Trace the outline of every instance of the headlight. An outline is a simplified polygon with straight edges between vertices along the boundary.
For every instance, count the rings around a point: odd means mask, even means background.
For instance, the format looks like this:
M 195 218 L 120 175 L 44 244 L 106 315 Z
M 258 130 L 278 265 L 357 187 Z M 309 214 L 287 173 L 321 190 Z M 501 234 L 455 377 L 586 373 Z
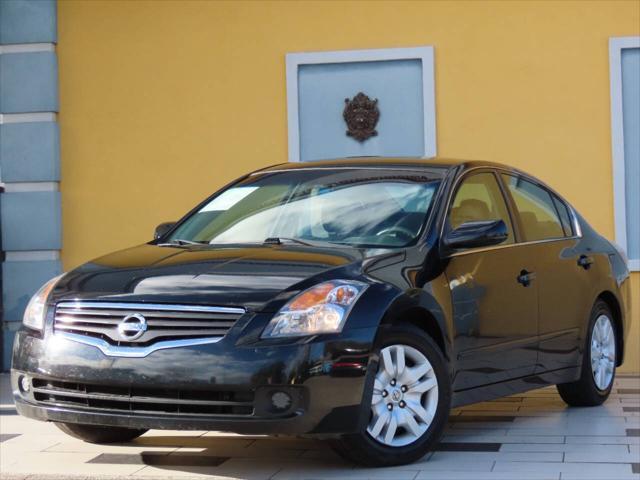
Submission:
M 364 283 L 348 280 L 335 280 L 322 283 L 308 289 L 295 297 L 284 306 L 274 317 L 267 326 L 262 334 L 262 338 L 288 337 L 340 332 L 349 313 L 356 301 L 368 286 Z
M 26 307 L 23 318 L 23 324 L 31 329 L 42 330 L 44 325 L 45 312 L 46 308 L 46 303 L 50 293 L 60 279 L 64 275 L 60 275 L 46 282 L 33 296 Z

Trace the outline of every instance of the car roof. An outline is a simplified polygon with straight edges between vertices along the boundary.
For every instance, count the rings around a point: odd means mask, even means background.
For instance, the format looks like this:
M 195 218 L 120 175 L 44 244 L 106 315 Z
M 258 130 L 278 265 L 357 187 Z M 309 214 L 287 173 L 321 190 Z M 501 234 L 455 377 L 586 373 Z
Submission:
M 456 167 L 463 166 L 466 168 L 489 167 L 499 167 L 511 169 L 509 166 L 487 161 L 454 159 L 450 158 L 434 157 L 353 157 L 328 160 L 321 160 L 305 162 L 292 162 L 274 165 L 261 170 L 259 173 L 288 170 L 346 168 L 361 168 L 374 169 L 378 168 L 408 170 L 421 170 L 425 168 L 448 170 Z

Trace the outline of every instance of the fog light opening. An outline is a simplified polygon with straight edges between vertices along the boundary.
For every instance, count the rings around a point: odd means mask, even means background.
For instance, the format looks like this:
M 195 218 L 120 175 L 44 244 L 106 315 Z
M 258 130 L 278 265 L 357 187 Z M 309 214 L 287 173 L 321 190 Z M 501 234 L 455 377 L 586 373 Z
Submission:
M 292 399 L 290 395 L 286 393 L 281 391 L 276 391 L 278 392 L 273 393 L 271 397 L 271 401 L 273 406 L 276 410 L 282 411 L 286 410 L 290 407 L 292 403 Z
M 28 393 L 31 389 L 31 384 L 30 379 L 26 376 L 21 376 L 19 380 L 19 385 L 20 391 L 24 394 Z

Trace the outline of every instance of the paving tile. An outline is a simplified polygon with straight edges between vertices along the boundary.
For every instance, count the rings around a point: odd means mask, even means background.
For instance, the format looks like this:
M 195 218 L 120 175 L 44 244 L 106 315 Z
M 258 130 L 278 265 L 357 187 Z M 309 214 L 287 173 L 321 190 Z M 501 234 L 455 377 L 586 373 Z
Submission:
M 640 480 L 640 475 L 632 473 L 625 473 L 607 474 L 600 471 L 592 472 L 586 467 L 583 472 L 563 472 L 561 478 L 563 480 Z
M 223 446 L 228 447 L 245 448 L 256 441 L 248 438 L 236 437 L 204 436 L 149 436 L 145 435 L 135 440 L 132 445 L 144 447 L 147 446 L 164 447 L 168 448 L 173 447 L 177 448 L 182 447 L 207 448 L 217 448 Z
M 575 452 L 589 454 L 591 453 L 598 454 L 602 453 L 607 455 L 624 454 L 629 453 L 629 447 L 625 444 L 614 445 L 604 444 L 566 444 L 568 443 L 550 444 L 502 444 L 499 452 Z
M 95 455 L 93 454 L 65 453 L 56 453 L 39 452 L 35 453 L 28 453 L 16 458 L 14 462 L 3 462 L 2 467 L 2 473 L 14 473 L 59 475 L 63 478 L 68 475 L 95 475 L 96 471 L 96 465 L 85 463 Z M 110 465 L 106 468 L 100 468 L 100 474 L 105 475 L 128 475 L 133 473 L 140 469 L 140 465 L 119 465 Z
M 328 469 L 323 466 L 310 468 L 306 465 L 301 465 L 299 468 L 293 467 L 284 468 L 273 477 L 273 480 L 296 480 L 319 479 L 329 479 L 342 480 L 346 478 L 353 480 L 413 480 L 419 472 L 416 464 L 407 466 L 369 469 L 365 468 L 354 468 L 346 469 L 342 467 Z
M 640 396 L 640 388 L 619 388 L 618 387 L 617 392 L 622 395 L 636 395 Z
M 626 413 L 636 412 L 640 412 L 640 407 L 622 407 L 622 411 Z
M 566 437 L 566 443 L 571 444 L 619 444 L 640 445 L 640 437 L 616 436 L 586 436 L 582 435 L 578 436 L 573 435 Z
M 456 428 L 452 428 L 452 426 L 448 426 L 445 430 L 444 434 L 448 436 L 467 435 L 474 435 L 480 432 L 485 434 L 496 435 L 507 435 L 507 429 L 494 429 L 486 430 L 470 428 L 466 428 L 466 426 L 460 426 Z
M 640 459 L 635 453 L 626 452 L 620 453 L 591 451 L 589 452 L 567 452 L 565 455 L 564 461 L 568 463 L 573 463 L 577 462 L 586 463 L 628 463 L 630 464 Z
M 632 472 L 630 464 L 601 463 L 591 463 L 587 464 L 581 463 L 538 462 L 505 462 L 497 461 L 492 471 L 499 472 L 511 472 L 515 474 L 521 472 L 532 471 L 540 473 L 550 473 L 552 474 L 561 473 L 563 478 L 566 473 L 578 473 L 600 475 L 600 480 L 609 479 L 617 479 L 619 476 L 631 474 Z
M 0 433 L 0 443 L 4 442 L 13 438 L 20 436 L 20 434 L 14 434 L 4 433 Z
M 436 446 L 435 451 L 448 452 L 498 452 L 501 448 L 502 444 L 498 443 L 487 443 L 457 442 L 445 443 L 441 442 Z
M 27 453 L 44 451 L 48 448 L 52 447 L 69 438 L 63 434 L 55 435 L 44 434 L 42 435 L 36 435 L 32 433 L 27 433 L 11 438 L 2 443 L 2 453 L 9 452 L 22 452 Z
M 236 478 L 244 480 L 267 480 L 272 478 L 276 473 L 282 469 L 285 462 L 276 460 L 258 459 L 250 461 L 243 459 L 231 459 L 219 466 L 146 466 L 141 469 L 137 466 L 138 470 L 133 473 L 133 477 L 162 477 L 179 478 L 183 477 L 194 478 L 206 478 L 212 480 Z M 95 469 L 96 465 L 92 465 Z
M 138 454 L 117 454 L 103 453 L 91 459 L 86 463 L 114 465 L 132 464 L 137 465 L 166 466 L 180 467 L 183 466 L 189 467 L 194 466 L 218 466 L 227 461 L 230 457 L 220 457 L 189 452 L 180 452 L 171 454 L 167 452 L 143 452 Z
M 169 453 L 178 449 L 180 447 L 174 446 L 167 447 L 159 445 L 158 446 L 150 445 L 139 445 L 134 442 L 119 444 L 94 444 L 88 443 L 78 440 L 70 440 L 57 443 L 43 450 L 48 452 L 71 453 L 111 453 L 116 454 L 120 453 L 137 454 L 147 451 L 159 451 Z
M 490 423 L 497 422 L 513 422 L 516 417 L 512 416 L 506 416 L 492 415 L 488 416 L 476 415 L 466 415 L 462 416 L 458 416 L 452 417 L 449 420 L 450 423 L 465 423 L 486 422 Z
M 510 462 L 563 462 L 563 453 L 561 452 L 469 452 L 442 452 L 438 451 L 433 454 L 429 461 L 443 460 L 462 461 L 489 461 L 487 460 Z
M 453 471 L 447 472 L 445 471 L 437 473 L 437 478 L 431 471 L 421 471 L 414 480 L 514 480 L 514 475 L 510 472 L 463 472 Z M 560 480 L 560 473 L 555 474 L 532 472 L 519 472 L 516 480 Z
M 504 434 L 500 435 L 484 432 L 476 432 L 464 435 L 449 435 L 445 434 L 442 439 L 443 442 L 476 442 L 499 443 L 504 444 L 511 443 L 522 444 L 541 443 L 543 444 L 548 443 L 561 444 L 565 442 L 565 436 L 539 436 L 509 435 Z
M 435 452 L 433 457 L 425 461 L 419 460 L 412 465 L 418 465 L 420 471 L 437 472 L 444 472 L 442 471 L 453 472 L 459 471 L 468 472 L 491 472 L 495 462 L 492 460 L 474 460 L 469 458 L 465 458 L 465 454 L 455 458 L 448 457 L 442 458 L 435 458 L 435 456 L 441 452 Z

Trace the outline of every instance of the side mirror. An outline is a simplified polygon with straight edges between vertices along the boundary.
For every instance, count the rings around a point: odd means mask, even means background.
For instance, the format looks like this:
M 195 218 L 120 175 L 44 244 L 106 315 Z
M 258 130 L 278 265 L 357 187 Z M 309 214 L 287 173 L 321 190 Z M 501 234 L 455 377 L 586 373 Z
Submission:
M 166 222 L 158 225 L 155 230 L 154 235 L 154 239 L 158 239 L 164 236 L 167 232 L 173 228 L 176 222 Z
M 444 245 L 451 249 L 472 248 L 496 245 L 505 241 L 508 237 L 507 227 L 503 220 L 491 220 L 487 221 L 483 221 L 465 222 L 454 230 L 448 233 L 444 239 Z

